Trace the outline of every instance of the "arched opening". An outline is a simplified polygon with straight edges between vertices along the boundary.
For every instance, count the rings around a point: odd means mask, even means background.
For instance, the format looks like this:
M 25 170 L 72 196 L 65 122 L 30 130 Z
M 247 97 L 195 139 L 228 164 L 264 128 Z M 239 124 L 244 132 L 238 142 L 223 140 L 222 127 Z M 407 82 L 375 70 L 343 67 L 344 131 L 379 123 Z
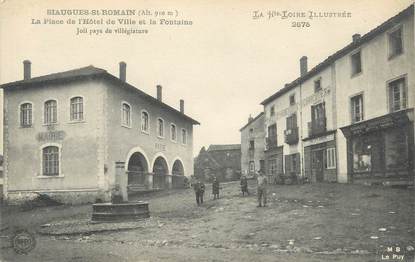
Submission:
M 128 186 L 131 191 L 135 188 L 140 188 L 145 186 L 145 177 L 148 172 L 148 165 L 144 155 L 139 152 L 134 152 L 136 153 L 132 154 L 128 162 L 127 172 L 128 174 Z
M 173 188 L 182 188 L 186 186 L 186 182 L 187 178 L 184 175 L 184 168 L 182 163 L 180 160 L 176 160 L 173 165 L 172 172 L 172 184 Z
M 175 175 L 184 175 L 184 170 L 182 162 L 180 160 L 176 160 L 173 165 L 172 174 Z
M 168 174 L 168 166 L 166 160 L 162 157 L 160 156 L 156 158 L 155 162 L 154 160 L 153 171 L 153 188 L 159 189 L 163 189 L 165 186 L 166 182 L 166 177 Z

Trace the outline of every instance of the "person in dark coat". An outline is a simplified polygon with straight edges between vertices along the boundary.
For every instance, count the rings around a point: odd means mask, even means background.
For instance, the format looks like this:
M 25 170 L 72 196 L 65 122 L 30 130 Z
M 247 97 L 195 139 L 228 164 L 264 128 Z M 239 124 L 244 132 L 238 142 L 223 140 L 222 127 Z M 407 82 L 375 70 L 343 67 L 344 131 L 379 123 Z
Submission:
M 219 199 L 219 196 L 220 184 L 217 178 L 215 177 L 214 177 L 212 185 L 212 193 L 214 197 L 214 201 L 216 199 Z
M 241 179 L 240 183 L 241 187 L 241 190 L 244 197 L 245 193 L 248 195 L 249 195 L 248 188 L 248 182 L 246 176 L 242 176 Z
M 203 195 L 205 190 L 205 186 L 203 182 L 196 178 L 196 181 L 192 184 L 195 192 L 196 200 L 197 205 L 203 204 Z

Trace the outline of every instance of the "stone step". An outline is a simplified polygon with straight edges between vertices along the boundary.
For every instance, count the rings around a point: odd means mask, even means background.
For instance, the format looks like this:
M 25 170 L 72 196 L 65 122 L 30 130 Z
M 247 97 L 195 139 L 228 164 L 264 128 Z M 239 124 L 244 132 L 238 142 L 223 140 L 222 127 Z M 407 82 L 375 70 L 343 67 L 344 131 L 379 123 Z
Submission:
M 148 213 L 138 214 L 122 214 L 124 215 L 116 214 L 104 214 L 100 213 L 96 214 L 92 214 L 92 221 L 97 222 L 105 222 L 124 221 L 134 221 L 140 219 L 149 218 L 150 216 L 151 215 L 147 212 Z
M 138 184 L 134 184 L 136 185 L 128 185 L 127 187 L 128 191 L 144 191 L 146 190 L 146 186 L 144 185 Z

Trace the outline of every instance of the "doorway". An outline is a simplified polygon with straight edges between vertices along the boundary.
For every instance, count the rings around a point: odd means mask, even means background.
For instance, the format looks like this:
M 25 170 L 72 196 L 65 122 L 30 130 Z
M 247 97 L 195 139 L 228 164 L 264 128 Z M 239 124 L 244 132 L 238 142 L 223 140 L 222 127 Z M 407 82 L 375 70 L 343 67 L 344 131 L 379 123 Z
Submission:
M 312 150 L 311 155 L 312 161 L 311 165 L 312 177 L 315 177 L 317 183 L 318 182 L 322 182 L 324 179 L 324 168 L 323 170 L 324 164 L 323 162 L 324 158 L 324 149 L 320 149 L 318 150 Z

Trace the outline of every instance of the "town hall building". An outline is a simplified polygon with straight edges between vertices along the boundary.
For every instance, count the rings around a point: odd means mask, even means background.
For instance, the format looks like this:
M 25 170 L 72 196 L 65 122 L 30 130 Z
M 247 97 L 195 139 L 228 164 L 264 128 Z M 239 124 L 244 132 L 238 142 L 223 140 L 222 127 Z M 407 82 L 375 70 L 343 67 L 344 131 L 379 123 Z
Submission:
M 157 85 L 157 99 L 151 96 L 126 82 L 126 62 L 119 63 L 119 77 L 113 76 L 105 70 L 91 66 L 73 70 L 31 78 L 31 61 L 24 61 L 24 80 L 8 83 L 1 86 L 4 91 L 4 197 L 11 202 L 34 197 L 37 193 L 45 194 L 62 202 L 92 202 L 98 198 L 109 199 L 111 189 L 118 184 L 124 194 L 136 191 L 181 187 L 185 176 L 190 176 L 193 169 L 193 125 L 199 125 L 197 121 L 184 114 L 184 101 L 180 100 L 180 111 L 162 102 L 162 87 Z

